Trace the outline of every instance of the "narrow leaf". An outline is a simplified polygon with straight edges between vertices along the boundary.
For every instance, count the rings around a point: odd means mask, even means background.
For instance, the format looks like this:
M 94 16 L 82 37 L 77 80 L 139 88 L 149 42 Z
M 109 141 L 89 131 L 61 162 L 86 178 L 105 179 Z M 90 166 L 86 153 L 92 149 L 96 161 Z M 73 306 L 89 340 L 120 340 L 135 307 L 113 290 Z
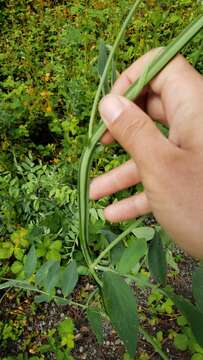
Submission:
M 98 66 L 98 72 L 100 77 L 102 77 L 106 64 L 106 63 L 108 59 L 108 50 L 106 45 L 104 41 L 102 40 L 100 40 L 99 49 Z
M 24 267 L 24 271 L 27 277 L 30 277 L 35 270 L 36 269 L 37 261 L 37 257 L 35 247 L 33 244 L 29 251 L 25 261 Z
M 114 273 L 110 272 L 105 272 L 103 279 L 104 280 L 103 289 L 103 298 L 106 310 L 113 325 L 127 349 L 127 350 L 132 357 L 134 356 L 136 352 L 138 332 L 139 325 L 138 321 L 137 308 L 137 302 L 135 296 L 130 288 L 122 278 L 118 275 Z
M 203 313 L 203 261 L 193 273 L 192 280 L 192 288 L 194 297 L 197 305 L 200 311 Z
M 49 295 L 43 294 L 41 295 L 39 295 L 34 297 L 34 301 L 39 304 L 43 302 L 50 302 L 51 298 Z
M 10 280 L 5 282 L 1 284 L 0 285 L 0 290 L 8 288 L 13 286 L 12 280 Z
M 156 281 L 161 284 L 164 285 L 166 281 L 167 270 L 166 253 L 163 247 L 162 241 L 158 233 L 156 233 L 154 237 L 150 242 L 148 248 L 148 260 L 149 268 L 150 272 Z
M 111 82 L 111 83 L 112 88 L 114 84 L 117 79 L 116 67 L 116 63 L 114 59 L 112 61 L 112 67 Z
M 0 290 L 12 287 L 16 287 L 27 290 L 35 291 L 39 290 L 38 289 L 27 282 L 26 281 L 14 280 L 9 280 L 2 284 L 0 284 Z
M 101 344 L 103 343 L 103 335 L 102 318 L 100 313 L 97 309 L 89 307 L 87 311 L 87 317 L 91 327 L 96 336 L 98 343 Z
M 128 248 L 126 248 L 122 256 L 118 265 L 118 271 L 123 274 L 127 274 L 128 273 L 137 265 L 141 258 L 147 254 L 147 248 L 146 241 L 143 239 L 132 239 L 129 243 L 129 244 Z
M 102 76 L 108 59 L 108 49 L 106 45 L 102 39 L 100 42 L 99 54 L 98 63 L 98 72 L 101 79 Z M 103 96 L 109 92 L 108 77 L 107 75 L 106 78 L 104 82 L 102 87 L 103 95 Z
M 63 293 L 65 297 L 69 295 L 72 292 L 76 285 L 78 281 L 78 277 L 77 266 L 75 261 L 72 261 L 65 269 L 62 275 L 61 285 Z
M 54 300 L 57 305 L 68 305 L 69 303 L 69 301 L 63 298 L 57 297 L 55 297 Z
M 167 296 L 173 301 L 176 306 L 184 316 L 187 320 L 191 327 L 191 329 L 196 340 L 199 344 L 199 345 L 203 347 L 203 330 L 202 332 L 203 326 L 203 313 L 202 313 L 191 303 L 187 300 L 182 297 L 177 295 L 170 290 L 172 289 L 165 288 L 164 291 Z

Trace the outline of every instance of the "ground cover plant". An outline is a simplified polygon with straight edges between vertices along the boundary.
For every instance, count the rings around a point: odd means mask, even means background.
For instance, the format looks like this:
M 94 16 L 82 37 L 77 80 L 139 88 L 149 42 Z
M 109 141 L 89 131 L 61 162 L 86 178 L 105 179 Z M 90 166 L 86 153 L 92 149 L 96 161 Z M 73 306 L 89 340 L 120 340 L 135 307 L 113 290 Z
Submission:
M 155 223 L 145 225 L 149 218 L 141 218 L 134 224 L 121 224 L 114 226 L 105 223 L 101 211 L 109 199 L 103 200 L 96 204 L 92 203 L 89 209 L 90 223 L 88 246 L 91 256 L 108 255 L 94 262 L 95 267 L 91 267 L 82 243 L 84 261 L 79 245 L 79 218 L 77 198 L 77 176 L 80 154 L 87 143 L 85 134 L 89 119 L 90 109 L 96 89 L 98 76 L 102 77 L 107 58 L 122 22 L 133 2 L 121 1 L 117 6 L 112 2 L 73 2 L 11 2 L 1 4 L 2 39 L 1 68 L 1 164 L 1 244 L 0 251 L 2 304 L 8 304 L 9 297 L 14 298 L 17 306 L 27 298 L 30 305 L 30 313 L 34 314 L 47 302 L 55 301 L 58 306 L 80 308 L 83 316 L 87 316 L 99 342 L 103 341 L 102 323 L 106 321 L 103 304 L 94 283 L 85 296 L 74 296 L 73 291 L 80 275 L 86 279 L 96 269 L 96 279 L 101 284 L 100 274 L 104 271 L 104 301 L 107 312 L 131 356 L 135 354 L 138 331 L 138 319 L 135 298 L 127 284 L 114 271 L 128 277 L 128 282 L 135 282 L 143 292 L 146 286 L 152 290 L 147 301 L 152 313 L 173 315 L 180 329 L 171 331 L 166 335 L 161 329 L 155 334 L 146 331 L 146 326 L 142 326 L 142 334 L 153 347 L 160 357 L 167 358 L 165 350 L 165 337 L 170 338 L 180 353 L 188 351 L 194 359 L 201 359 L 202 353 L 201 323 L 202 319 L 202 289 L 201 285 L 202 265 L 193 274 L 193 290 L 196 306 L 171 292 L 170 288 L 159 289 L 149 278 L 148 264 L 157 283 L 166 283 L 166 257 L 174 272 L 178 272 L 178 266 L 173 257 L 169 240 L 161 228 Z M 151 2 L 141 3 L 137 13 L 127 31 L 126 38 L 111 63 L 112 75 L 101 87 L 104 94 L 117 77 L 116 67 L 119 72 L 149 48 L 166 44 L 197 16 L 200 10 L 200 2 L 181 1 L 178 5 L 173 1 L 161 4 Z M 64 320 L 57 323 L 54 329 L 45 329 L 38 341 L 37 345 L 33 347 L 32 328 L 26 338 L 26 316 L 21 313 L 14 320 L 14 315 L 5 317 L 2 310 L 0 325 L 0 353 L 2 358 L 13 354 L 15 358 L 46 358 L 53 355 L 58 359 L 71 359 L 76 335 L 73 323 L 67 312 Z M 126 159 L 126 154 L 115 145 L 112 150 L 98 147 L 99 161 L 95 161 L 91 176 L 115 166 Z M 197 70 L 202 71 L 201 52 L 201 33 L 188 44 L 184 51 Z M 161 269 L 154 266 L 157 254 L 162 254 L 163 263 Z M 174 312 L 174 304 L 184 313 L 184 318 Z M 116 237 L 123 240 L 113 249 Z M 138 83 L 140 87 L 147 78 L 147 68 L 143 80 Z M 147 354 L 140 351 L 139 358 L 147 358 Z M 10 345 L 17 342 L 19 346 L 10 350 Z M 152 324 L 157 321 L 156 315 L 151 317 Z M 123 320 L 129 317 L 128 328 Z M 151 36 L 155 27 L 157 36 Z M 118 319 L 118 307 L 122 316 Z M 141 322 L 145 314 L 140 314 Z M 111 247 L 109 254 L 105 249 Z M 112 7 L 116 12 L 112 16 Z M 144 30 L 144 37 L 139 36 Z M 129 253 L 134 255 L 129 260 Z M 124 359 L 129 358 L 126 352 Z M 125 196 L 125 192 L 117 196 Z M 22 289 L 27 292 L 23 296 Z

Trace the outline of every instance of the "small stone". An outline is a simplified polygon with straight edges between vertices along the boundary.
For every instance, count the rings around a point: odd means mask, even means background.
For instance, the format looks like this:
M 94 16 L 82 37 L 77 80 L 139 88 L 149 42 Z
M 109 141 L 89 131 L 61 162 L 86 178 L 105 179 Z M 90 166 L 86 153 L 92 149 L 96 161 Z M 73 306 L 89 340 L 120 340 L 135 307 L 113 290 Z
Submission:
M 80 346 L 79 351 L 81 354 L 83 352 L 84 348 L 83 346 Z
M 82 356 L 81 354 L 81 360 L 86 360 L 87 358 L 87 354 L 83 354 Z
M 75 337 L 75 341 L 77 341 L 81 339 L 82 337 L 82 336 L 79 332 Z
M 121 340 L 117 339 L 115 342 L 115 345 L 121 345 L 122 344 Z

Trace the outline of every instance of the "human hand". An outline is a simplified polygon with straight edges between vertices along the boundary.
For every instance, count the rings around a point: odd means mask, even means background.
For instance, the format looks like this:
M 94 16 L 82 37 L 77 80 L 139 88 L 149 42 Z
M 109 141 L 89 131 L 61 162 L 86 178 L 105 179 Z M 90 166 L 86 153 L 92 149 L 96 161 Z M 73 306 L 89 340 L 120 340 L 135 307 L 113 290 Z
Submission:
M 93 180 L 90 190 L 90 197 L 95 200 L 142 182 L 144 186 L 144 192 L 115 203 L 107 207 L 104 212 L 106 219 L 112 222 L 116 222 L 133 218 L 152 212 L 158 221 L 178 244 L 194 257 L 203 258 L 203 77 L 180 55 L 171 61 L 165 68 L 143 91 L 138 100 L 134 103 L 121 96 L 135 80 L 160 49 L 154 49 L 139 59 L 126 70 L 122 74 L 115 84 L 111 94 L 103 98 L 100 104 L 100 114 L 109 131 L 103 138 L 103 143 L 110 143 L 113 138 L 119 142 L 124 149 L 128 152 L 132 159 L 115 169 Z M 152 120 L 158 120 L 169 127 L 169 137 L 165 139 Z

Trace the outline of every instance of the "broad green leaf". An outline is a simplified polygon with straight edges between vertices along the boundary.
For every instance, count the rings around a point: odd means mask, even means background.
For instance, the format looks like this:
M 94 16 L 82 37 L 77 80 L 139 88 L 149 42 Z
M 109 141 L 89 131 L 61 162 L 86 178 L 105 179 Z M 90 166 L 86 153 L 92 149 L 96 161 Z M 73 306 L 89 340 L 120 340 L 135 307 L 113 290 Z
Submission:
M 127 350 L 132 357 L 134 356 L 136 352 L 138 332 L 139 325 L 138 321 L 137 308 L 137 302 L 135 297 L 131 289 L 122 278 L 118 275 L 114 273 L 110 272 L 105 272 L 103 279 L 103 286 L 102 290 L 103 294 L 103 298 L 106 310 L 113 325 L 127 349 Z
M 145 226 L 146 227 L 141 227 L 133 229 L 132 232 L 137 238 L 142 238 L 146 240 L 147 241 L 151 240 L 151 238 L 152 240 L 155 234 L 155 232 L 154 228 Z
M 54 241 L 52 244 L 51 242 L 50 249 L 53 249 L 57 251 L 60 251 L 62 247 L 62 241 L 61 240 L 58 240 Z
M 90 275 L 90 271 L 89 271 L 88 267 L 80 265 L 79 267 L 78 265 L 77 271 L 79 275 Z
M 203 346 L 203 330 L 202 332 L 203 326 L 203 314 L 191 303 L 187 300 L 185 299 L 181 296 L 179 296 L 172 292 L 172 290 L 168 288 L 165 288 L 164 291 L 167 296 L 173 301 L 176 306 L 185 317 L 190 325 L 193 334 L 196 340 L 199 344 L 201 346 Z
M 11 270 L 14 274 L 18 274 L 23 268 L 23 264 L 21 262 L 17 261 L 16 261 L 12 264 L 11 269 Z
M 30 277 L 35 270 L 36 269 L 37 261 L 37 257 L 35 247 L 33 244 L 29 251 L 25 261 L 24 267 L 24 271 L 27 277 Z
M 43 302 L 50 302 L 52 298 L 48 295 L 44 294 L 40 295 L 34 297 L 35 302 L 39 304 Z
M 203 354 L 199 354 L 197 353 L 193 355 L 191 359 L 192 360 L 203 360 Z
M 60 336 L 67 336 L 69 334 L 73 334 L 74 330 L 74 323 L 72 319 L 70 318 L 66 318 L 68 319 L 64 319 L 60 324 L 59 322 L 58 328 Z
M 189 341 L 186 335 L 184 334 L 176 334 L 174 341 L 175 347 L 179 350 L 183 351 L 187 350 L 189 343 Z
M 75 261 L 72 261 L 65 269 L 62 275 L 61 284 L 61 286 L 63 293 L 65 297 L 67 296 L 72 292 L 76 285 L 78 281 L 78 277 L 77 266 Z
M 124 242 L 120 242 L 114 247 L 113 248 L 110 253 L 111 257 L 111 261 L 112 265 L 117 265 L 119 262 L 126 248 L 125 247 L 123 243 Z
M 129 246 L 125 250 L 119 262 L 118 267 L 118 271 L 123 274 L 126 274 L 135 267 L 142 257 L 146 255 L 147 251 L 147 247 L 146 242 L 144 239 L 131 239 L 129 242 Z
M 0 259 L 8 259 L 12 256 L 13 250 L 12 246 L 11 248 L 0 248 Z
M 192 279 L 192 288 L 194 297 L 197 305 L 201 312 L 203 313 L 203 261 L 196 270 L 193 272 Z
M 48 271 L 47 277 L 45 283 L 44 281 L 44 286 L 47 291 L 48 292 L 49 292 L 54 288 L 58 286 L 59 288 L 60 284 L 60 263 L 59 261 L 55 261 L 51 266 Z
M 37 285 L 39 285 L 43 286 L 48 274 L 48 272 L 50 268 L 55 262 L 55 260 L 51 260 L 49 261 L 48 261 L 40 267 L 36 274 L 35 279 Z
M 166 280 L 167 271 L 166 252 L 163 247 L 162 241 L 158 233 L 156 233 L 154 237 L 150 242 L 148 246 L 148 260 L 149 268 L 150 272 L 156 281 L 157 282 L 163 285 L 165 284 Z
M 17 260 L 22 261 L 24 256 L 25 250 L 20 248 L 15 248 L 14 251 L 14 255 Z
M 97 309 L 89 307 L 87 311 L 87 317 L 91 327 L 96 336 L 98 343 L 101 344 L 103 343 L 103 333 L 102 318 L 100 313 Z

